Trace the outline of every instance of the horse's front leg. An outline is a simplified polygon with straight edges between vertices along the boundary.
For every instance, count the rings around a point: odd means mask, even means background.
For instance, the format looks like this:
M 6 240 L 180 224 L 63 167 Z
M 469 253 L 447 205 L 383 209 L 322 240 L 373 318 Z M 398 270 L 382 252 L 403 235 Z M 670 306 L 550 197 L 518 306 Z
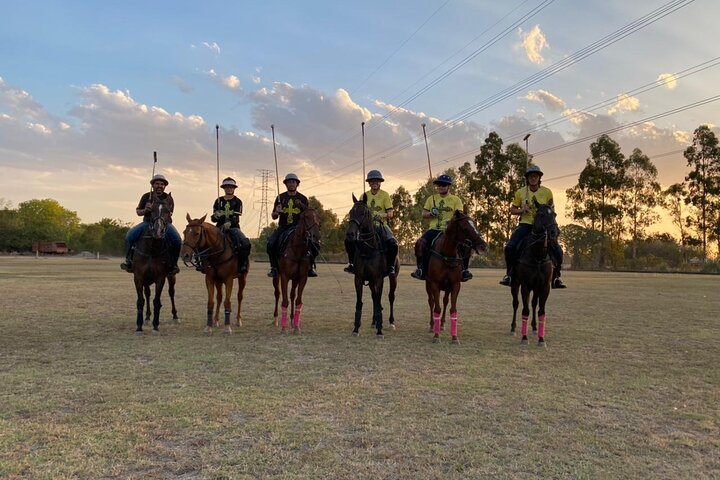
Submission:
M 221 306 L 223 303 L 223 282 L 219 281 L 214 282 L 216 300 L 215 302 L 215 306 L 213 318 L 213 327 L 219 327 L 219 313 Z
M 433 343 L 438 343 L 441 329 L 441 317 L 440 294 L 440 285 L 436 282 L 428 282 L 428 291 L 429 295 L 432 299 L 433 332 L 434 334 L 433 339 Z
M 547 299 L 549 297 L 550 289 L 549 282 L 545 282 L 548 284 L 542 286 L 539 293 L 539 302 L 538 319 L 539 323 L 538 328 L 538 347 L 545 347 L 545 338 L 546 312 L 545 308 Z
M 238 278 L 237 308 L 236 321 L 235 325 L 238 327 L 242 327 L 242 318 L 241 309 L 242 303 L 244 296 L 244 289 L 246 285 L 247 273 L 241 274 Z
M 215 284 L 209 273 L 205 275 L 205 280 L 207 293 L 208 297 L 207 304 L 207 318 L 206 325 L 203 331 L 206 334 L 212 334 L 213 324 L 214 295 Z
M 538 301 L 540 293 L 536 288 L 533 292 L 532 299 L 532 305 L 531 309 L 532 315 L 531 325 L 532 333 L 536 337 L 538 333 L 537 322 L 537 313 Z
M 354 279 L 356 294 L 355 315 L 354 324 L 354 328 L 352 332 L 352 336 L 355 336 L 359 335 L 359 330 L 361 326 L 361 321 L 363 302 L 362 303 L 363 285 L 363 281 L 357 274 Z
M 152 335 L 159 335 L 159 323 L 160 313 L 162 305 L 161 300 L 161 295 L 164 288 L 165 277 L 161 277 L 155 284 L 155 295 L 153 301 L 153 326 Z
M 146 310 L 145 315 L 145 325 L 151 325 L 151 303 L 150 299 L 151 293 L 149 285 L 145 285 L 143 288 L 145 299 Z
M 280 279 L 278 274 L 273 280 L 274 296 L 275 300 L 273 318 L 273 324 L 275 327 L 279 326 L 278 313 L 279 300 L 281 295 L 281 290 L 279 284 Z
M 379 279 L 372 285 L 371 292 L 373 303 L 373 320 L 376 330 L 376 336 L 382 339 L 383 335 L 382 329 L 383 327 L 382 310 L 382 305 L 381 305 L 383 285 L 383 277 L 379 277 Z
M 435 302 L 431 286 L 431 282 L 426 277 L 425 283 L 430 315 L 429 328 L 429 334 L 434 332 L 434 313 Z
M 528 342 L 528 321 L 530 310 L 530 288 L 525 285 L 521 285 L 521 292 L 523 308 L 522 307 L 521 340 L 521 344 L 526 345 Z
M 448 290 L 449 291 L 444 291 L 443 300 L 442 312 L 441 319 L 441 331 L 444 331 L 445 322 L 446 318 L 447 307 L 449 300 L 450 295 L 450 291 Z
M 289 303 L 288 284 L 289 280 L 284 273 L 280 273 L 281 277 L 282 276 L 280 285 L 281 285 L 282 300 L 281 307 L 281 331 L 286 333 L 288 321 L 288 309 Z
M 451 337 L 451 343 L 455 344 L 459 344 L 458 333 L 458 323 L 457 300 L 460 289 L 460 284 L 459 282 L 452 286 L 452 290 L 450 293 L 450 317 L 451 325 L 450 329 Z M 447 292 L 446 295 L 447 298 Z
M 179 318 L 177 312 L 175 301 L 175 289 L 176 279 L 175 274 L 171 276 L 167 277 L 168 285 L 168 291 L 171 302 L 173 319 L 173 323 L 178 324 L 180 323 Z
M 397 285 L 397 277 L 399 274 L 399 263 L 396 259 L 396 263 L 395 267 L 396 271 L 396 275 L 389 278 L 389 288 L 388 299 L 390 308 L 389 321 L 390 326 L 392 330 L 395 330 L 394 315 L 394 309 L 395 293 Z
M 231 306 L 231 302 L 233 286 L 233 277 L 231 274 L 224 284 L 225 288 L 224 315 L 224 334 L 227 335 L 232 334 L 232 330 L 230 324 Z
M 300 322 L 301 324 L 301 316 L 303 305 L 302 296 L 307 280 L 307 276 L 302 277 L 297 284 L 297 297 L 294 301 L 293 306 L 293 330 L 294 334 L 301 334 Z M 295 295 L 295 283 L 293 283 L 293 288 L 291 294 L 291 300 Z
M 141 282 L 137 280 L 135 281 L 137 298 L 136 303 L 136 328 L 135 335 L 143 335 L 143 311 L 145 303 L 145 299 L 143 290 L 143 286 L 139 283 Z
M 517 311 L 519 304 L 519 300 L 518 296 L 519 290 L 519 284 L 514 282 L 513 282 L 511 286 L 512 302 L 513 312 L 513 316 L 510 330 L 510 334 L 514 336 L 516 331 L 516 319 Z

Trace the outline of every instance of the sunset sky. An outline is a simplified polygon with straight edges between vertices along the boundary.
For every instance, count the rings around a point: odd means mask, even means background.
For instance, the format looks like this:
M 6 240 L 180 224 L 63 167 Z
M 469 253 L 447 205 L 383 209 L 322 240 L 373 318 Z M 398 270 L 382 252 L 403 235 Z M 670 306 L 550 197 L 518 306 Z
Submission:
M 365 122 L 365 170 L 381 169 L 389 192 L 402 185 L 412 192 L 429 177 L 421 124 L 426 123 L 433 174 L 472 159 L 490 131 L 497 131 L 508 145 L 531 133 L 528 145 L 556 198 L 563 224 L 565 189 L 575 184 L 589 154 L 589 145 L 600 133 L 609 132 L 628 156 L 637 146 L 653 159 L 663 186 L 682 181 L 688 169 L 680 151 L 690 144 L 693 130 L 702 124 L 716 125 L 720 101 L 720 59 L 714 34 L 720 13 L 718 0 L 586 0 L 524 0 L 304 1 L 183 1 L 67 2 L 63 1 L 5 2 L 0 19 L 0 199 L 11 206 L 33 198 L 54 198 L 88 224 L 106 217 L 137 223 L 134 206 L 149 186 L 153 150 L 158 152 L 156 171 L 168 177 L 176 205 L 175 223 L 182 229 L 186 212 L 195 218 L 209 212 L 217 191 L 215 124 L 219 125 L 220 177 L 233 176 L 241 186 L 236 193 L 244 201 L 243 231 L 254 238 L 260 225 L 261 169 L 275 172 L 270 124 L 275 126 L 280 177 L 292 171 L 301 178 L 300 192 L 317 198 L 341 217 L 350 209 L 351 193 L 363 191 L 361 122 Z M 277 194 L 274 175 L 269 184 L 270 200 Z

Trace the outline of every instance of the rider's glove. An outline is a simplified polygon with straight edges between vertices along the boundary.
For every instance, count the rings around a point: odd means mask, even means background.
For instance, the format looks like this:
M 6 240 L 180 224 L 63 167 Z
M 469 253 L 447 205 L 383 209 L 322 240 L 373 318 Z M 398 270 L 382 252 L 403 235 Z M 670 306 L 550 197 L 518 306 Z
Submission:
M 231 226 L 231 222 L 227 221 L 229 222 L 225 222 L 223 226 L 225 230 L 231 229 L 230 228 Z
M 436 217 L 440 214 L 439 209 L 436 207 L 434 207 L 430 210 L 431 216 Z

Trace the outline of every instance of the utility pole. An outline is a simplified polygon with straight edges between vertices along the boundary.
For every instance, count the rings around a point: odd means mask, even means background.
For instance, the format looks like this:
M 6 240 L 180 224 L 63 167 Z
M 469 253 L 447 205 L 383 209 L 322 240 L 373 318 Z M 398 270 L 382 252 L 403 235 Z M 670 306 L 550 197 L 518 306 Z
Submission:
M 259 169 L 258 174 L 261 179 L 261 184 L 260 188 L 261 192 L 261 199 L 255 202 L 260 204 L 259 212 L 258 230 L 257 237 L 259 237 L 263 229 L 269 225 L 268 199 L 269 181 L 273 175 L 271 170 L 265 169 Z

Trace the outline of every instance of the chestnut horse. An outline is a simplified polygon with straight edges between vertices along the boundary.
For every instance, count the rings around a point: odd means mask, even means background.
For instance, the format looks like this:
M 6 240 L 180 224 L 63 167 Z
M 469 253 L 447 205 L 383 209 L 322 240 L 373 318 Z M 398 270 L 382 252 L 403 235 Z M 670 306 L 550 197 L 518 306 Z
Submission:
M 307 207 L 299 216 L 298 225 L 289 235 L 284 250 L 281 250 L 278 264 L 279 268 L 278 275 L 273 280 L 275 300 L 274 317 L 274 324 L 278 326 L 278 301 L 282 293 L 281 316 L 280 324 L 282 333 L 287 330 L 288 316 L 288 306 L 292 303 L 290 315 L 292 319 L 293 332 L 300 335 L 300 321 L 303 304 L 302 295 L 308 278 L 308 274 L 314 257 L 312 251 L 319 242 L 320 238 L 320 218 L 316 210 Z M 288 296 L 288 285 L 291 281 L 291 289 Z
M 438 236 L 431 247 L 429 264 L 425 280 L 431 316 L 431 323 L 434 334 L 433 343 L 439 342 L 439 336 L 441 329 L 441 320 L 440 291 L 444 292 L 444 302 L 446 305 L 450 295 L 451 341 L 455 344 L 459 343 L 457 328 L 457 298 L 460 290 L 463 264 L 463 258 L 473 250 L 477 253 L 487 250 L 487 245 L 481 236 L 471 218 L 457 209 L 447 225 L 445 231 Z
M 512 277 L 511 290 L 513 301 L 513 319 L 511 325 L 511 334 L 515 335 L 516 323 L 516 316 L 519 303 L 518 298 L 518 290 L 521 294 L 523 305 L 521 331 L 521 344 L 528 344 L 528 320 L 530 312 L 529 296 L 532 291 L 532 329 L 538 336 L 538 346 L 545 347 L 545 324 L 546 320 L 545 305 L 550 292 L 553 270 L 553 264 L 549 254 L 548 244 L 550 240 L 556 240 L 560 233 L 556 220 L 556 215 L 552 206 L 541 204 L 534 200 L 536 212 L 531 232 L 519 248 L 521 252 L 518 257 Z M 536 332 L 536 307 L 537 309 L 537 321 L 539 325 Z
M 169 286 L 168 290 L 172 306 L 173 321 L 177 322 L 178 318 L 174 300 L 175 288 L 175 275 L 168 276 L 171 267 L 170 248 L 166 240 L 166 229 L 171 220 L 171 209 L 169 205 L 172 201 L 172 197 L 169 193 L 166 200 L 159 200 L 155 195 L 151 195 L 151 224 L 144 231 L 135 246 L 133 261 L 133 274 L 137 297 L 136 335 L 143 335 L 143 307 L 147 305 L 145 323 L 149 323 L 150 313 L 150 286 L 155 284 L 155 293 L 153 301 L 152 335 L 159 335 L 159 318 L 161 307 L 161 295 L 167 278 Z
M 219 326 L 219 315 L 220 305 L 223 301 L 223 285 L 225 289 L 224 314 L 224 334 L 232 334 L 232 329 L 230 325 L 231 300 L 234 278 L 238 278 L 237 309 L 235 326 L 242 327 L 242 320 L 241 309 L 248 272 L 239 274 L 237 257 L 234 253 L 231 240 L 214 225 L 205 222 L 207 214 L 198 219 L 192 219 L 188 213 L 186 217 L 188 224 L 183 233 L 183 241 L 181 256 L 185 265 L 190 264 L 205 275 L 205 282 L 208 294 L 207 309 L 207 322 L 203 332 L 210 335 L 214 326 Z M 215 293 L 217 302 L 213 300 Z
M 363 284 L 367 283 L 370 290 L 373 303 L 373 316 L 372 325 L 376 330 L 376 336 L 383 337 L 383 325 L 381 300 L 387 266 L 386 253 L 381 247 L 381 241 L 373 223 L 372 214 L 367 204 L 365 194 L 359 200 L 353 195 L 354 204 L 349 213 L 349 219 L 346 234 L 347 239 L 356 244 L 354 259 L 351 259 L 355 267 L 355 279 L 356 298 L 354 327 L 352 335 L 357 337 L 361 325 Z M 399 271 L 399 262 L 396 258 L 395 263 L 396 275 L 389 277 L 389 290 L 388 297 L 390 308 L 389 323 L 394 330 L 394 308 L 395 292 L 397 285 L 397 275 Z

